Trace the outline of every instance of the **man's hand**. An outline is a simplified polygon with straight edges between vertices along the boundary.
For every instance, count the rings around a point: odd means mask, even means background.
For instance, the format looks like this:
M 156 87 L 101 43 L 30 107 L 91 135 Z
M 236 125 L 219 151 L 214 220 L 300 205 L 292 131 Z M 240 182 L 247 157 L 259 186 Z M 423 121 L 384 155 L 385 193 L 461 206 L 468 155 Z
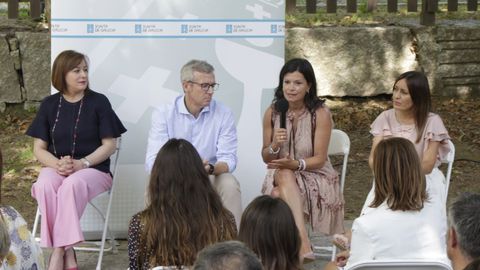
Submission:
M 205 169 L 205 170 L 207 173 L 208 174 L 210 169 L 209 162 L 208 160 L 201 160 L 203 161 L 203 165 Z

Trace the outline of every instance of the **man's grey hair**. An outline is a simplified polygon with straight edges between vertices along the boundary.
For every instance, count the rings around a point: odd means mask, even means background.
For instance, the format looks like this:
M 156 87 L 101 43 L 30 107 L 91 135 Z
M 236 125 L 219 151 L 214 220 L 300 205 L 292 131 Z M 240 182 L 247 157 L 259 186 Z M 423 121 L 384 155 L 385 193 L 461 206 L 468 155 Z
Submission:
M 190 81 L 194 80 L 194 72 L 207 73 L 209 74 L 214 72 L 214 68 L 212 65 L 205 61 L 201 60 L 191 60 L 188 62 L 182 67 L 181 72 L 181 81 Z
M 263 268 L 260 261 L 253 251 L 252 251 L 241 242 L 237 241 L 228 241 L 224 242 L 221 242 L 207 247 L 200 251 L 192 270 L 262 270 Z
M 463 193 L 454 201 L 449 210 L 449 221 L 451 226 L 455 229 L 460 248 L 464 256 L 470 259 L 480 257 L 480 194 L 468 193 Z

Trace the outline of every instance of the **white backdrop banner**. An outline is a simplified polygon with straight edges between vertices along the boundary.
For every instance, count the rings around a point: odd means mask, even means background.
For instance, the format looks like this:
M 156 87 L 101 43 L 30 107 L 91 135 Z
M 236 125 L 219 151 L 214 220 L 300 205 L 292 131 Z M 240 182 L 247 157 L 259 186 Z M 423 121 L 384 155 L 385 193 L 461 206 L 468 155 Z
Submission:
M 175 0 L 84 0 L 52 1 L 52 60 L 63 50 L 72 49 L 88 55 L 90 62 L 90 85 L 93 90 L 106 94 L 128 131 L 122 138 L 117 187 L 114 196 L 110 228 L 120 237 L 125 237 L 130 217 L 145 206 L 145 193 L 148 177 L 144 169 L 146 146 L 152 111 L 154 107 L 171 101 L 182 92 L 179 72 L 182 65 L 192 59 L 206 60 L 215 67 L 216 80 L 221 86 L 213 97 L 232 109 L 236 118 L 238 134 L 238 165 L 234 174 L 241 183 L 243 207 L 259 194 L 266 170 L 260 154 L 262 142 L 262 114 L 273 99 L 273 90 L 278 82 L 278 73 L 284 61 L 284 0 L 205 0 L 201 1 Z M 101 223 L 88 207 L 81 222 L 87 233 L 100 230 Z

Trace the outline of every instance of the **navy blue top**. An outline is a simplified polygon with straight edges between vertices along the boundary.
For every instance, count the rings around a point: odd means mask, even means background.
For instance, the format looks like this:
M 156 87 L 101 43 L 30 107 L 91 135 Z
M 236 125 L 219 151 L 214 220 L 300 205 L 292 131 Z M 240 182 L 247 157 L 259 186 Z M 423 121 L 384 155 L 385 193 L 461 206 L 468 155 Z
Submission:
M 74 159 L 80 159 L 95 151 L 101 144 L 102 138 L 116 138 L 121 136 L 126 130 L 118 117 L 113 110 L 109 101 L 105 95 L 87 89 L 83 98 L 83 103 L 76 132 L 77 136 L 74 154 Z M 81 101 L 71 103 L 62 98 L 62 102 L 55 130 L 53 134 L 57 153 L 56 157 L 71 155 L 73 143 L 74 128 L 80 106 Z M 48 143 L 47 151 L 55 155 L 52 143 L 52 129 L 55 121 L 61 94 L 57 93 L 43 99 L 38 112 L 32 123 L 26 132 L 29 136 L 40 139 Z M 109 158 L 102 162 L 91 167 L 104 172 L 109 172 L 110 162 Z

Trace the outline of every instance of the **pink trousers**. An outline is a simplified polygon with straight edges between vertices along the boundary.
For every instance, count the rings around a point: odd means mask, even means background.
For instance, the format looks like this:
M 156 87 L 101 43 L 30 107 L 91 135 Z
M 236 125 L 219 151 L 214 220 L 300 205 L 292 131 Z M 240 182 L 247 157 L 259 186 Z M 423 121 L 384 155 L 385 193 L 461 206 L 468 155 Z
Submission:
M 41 247 L 62 247 L 69 248 L 78 243 L 84 240 L 83 234 L 80 227 L 80 219 L 88 202 L 96 196 L 108 190 L 112 184 L 112 179 L 109 173 L 105 173 L 93 168 L 89 168 L 80 170 L 67 177 L 58 174 L 54 168 L 45 167 L 41 169 L 37 182 L 32 185 L 32 195 L 37 201 L 41 214 Z

